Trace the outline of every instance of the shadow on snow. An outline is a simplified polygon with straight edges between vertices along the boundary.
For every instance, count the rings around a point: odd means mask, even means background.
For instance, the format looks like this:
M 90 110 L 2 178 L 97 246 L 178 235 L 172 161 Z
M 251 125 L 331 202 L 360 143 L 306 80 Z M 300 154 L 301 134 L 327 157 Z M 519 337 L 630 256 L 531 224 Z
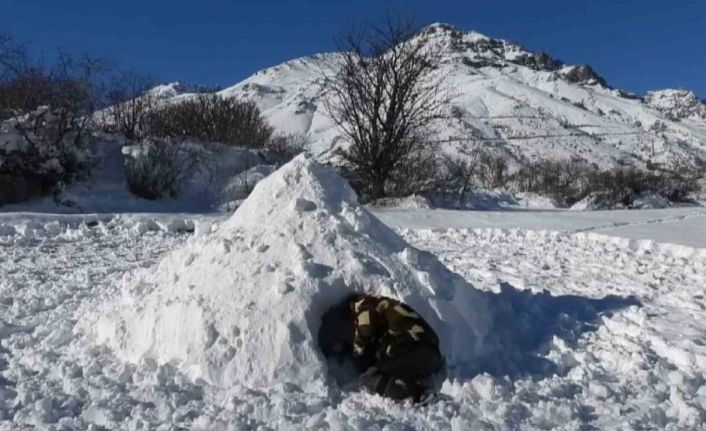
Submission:
M 601 316 L 629 307 L 642 305 L 635 297 L 620 297 L 612 295 L 597 299 L 573 295 L 553 296 L 546 291 L 539 293 L 518 289 L 507 283 L 501 283 L 501 293 L 487 293 L 493 323 L 484 343 L 490 348 L 477 362 L 469 367 L 472 375 L 484 372 L 497 377 L 506 376 L 513 378 L 527 377 L 540 378 L 563 373 L 562 365 L 545 358 L 554 337 L 560 338 L 570 346 L 575 344 L 584 333 L 598 330 Z

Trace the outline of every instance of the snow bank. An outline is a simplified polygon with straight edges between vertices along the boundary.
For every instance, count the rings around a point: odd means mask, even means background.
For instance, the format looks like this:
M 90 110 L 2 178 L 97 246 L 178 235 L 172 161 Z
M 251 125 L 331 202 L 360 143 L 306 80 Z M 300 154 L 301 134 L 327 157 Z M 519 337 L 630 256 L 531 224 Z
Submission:
M 557 208 L 550 198 L 527 192 L 523 193 L 515 193 L 502 189 L 479 189 L 468 192 L 463 201 L 463 209 L 482 210 L 524 209 L 555 209 Z
M 377 205 L 374 209 L 384 209 L 388 208 L 395 209 L 456 209 L 483 211 L 522 210 L 532 209 L 553 210 L 558 208 L 551 198 L 528 192 L 513 192 L 499 188 L 497 189 L 475 189 L 468 192 L 462 197 L 457 193 L 443 193 L 432 196 L 426 207 L 419 205 L 415 207 L 411 205 L 391 205 L 385 206 Z
M 572 205 L 569 209 L 576 211 L 603 210 L 618 209 L 626 209 L 625 205 L 615 199 L 600 193 L 592 193 Z
M 336 173 L 304 156 L 299 156 L 256 186 L 253 192 L 237 211 L 213 233 L 193 237 L 182 247 L 169 254 L 153 270 L 137 274 L 134 281 L 127 281 L 117 302 L 111 298 L 101 310 L 85 318 L 90 341 L 110 346 L 123 361 L 138 362 L 148 359 L 177 365 L 193 378 L 201 378 L 218 387 L 267 387 L 287 382 L 310 391 L 325 390 L 326 362 L 315 345 L 322 313 L 352 291 L 367 292 L 394 297 L 407 303 L 418 311 L 438 333 L 451 375 L 463 374 L 481 353 L 489 319 L 485 297 L 456 274 L 449 271 L 433 255 L 413 248 L 359 204 L 353 191 Z
M 590 210 L 594 211 L 601 210 L 632 209 L 661 209 L 668 208 L 672 206 L 678 206 L 681 204 L 671 202 L 666 198 L 655 193 L 633 194 L 631 203 L 627 205 L 622 202 L 617 198 L 607 193 L 593 193 L 572 205 L 569 209 L 579 211 Z

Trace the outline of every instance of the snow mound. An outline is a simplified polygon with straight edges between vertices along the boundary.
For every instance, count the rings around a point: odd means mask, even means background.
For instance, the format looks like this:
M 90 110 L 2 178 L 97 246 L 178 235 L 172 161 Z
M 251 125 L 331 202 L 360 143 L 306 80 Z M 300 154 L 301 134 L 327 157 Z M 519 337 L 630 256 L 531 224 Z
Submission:
M 114 298 L 86 320 L 90 341 L 108 346 L 122 359 L 133 363 L 148 360 L 177 365 L 193 379 L 200 378 L 218 387 L 269 387 L 288 382 L 311 392 L 326 390 L 327 365 L 316 343 L 322 313 L 354 290 L 398 298 L 416 309 L 438 333 L 451 375 L 463 375 L 473 368 L 473 360 L 481 354 L 489 320 L 486 297 L 442 264 L 432 254 L 415 249 L 358 203 L 354 191 L 332 170 L 301 155 L 258 184 L 239 209 L 214 232 L 190 239 L 184 246 L 170 253 L 155 268 L 135 275 L 133 281 L 126 281 L 117 302 Z

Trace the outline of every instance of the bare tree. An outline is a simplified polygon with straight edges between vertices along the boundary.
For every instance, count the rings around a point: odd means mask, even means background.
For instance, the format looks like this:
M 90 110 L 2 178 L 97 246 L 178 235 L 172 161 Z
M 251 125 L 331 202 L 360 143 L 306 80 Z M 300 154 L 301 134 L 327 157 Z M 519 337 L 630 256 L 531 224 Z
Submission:
M 47 72 L 41 65 L 33 63 L 30 58 L 26 47 L 18 43 L 9 35 L 0 33 L 0 112 L 0 119 L 12 117 L 18 114 L 32 110 L 41 104 L 45 104 L 51 90 L 50 78 Z
M 149 90 L 154 87 L 155 83 L 154 79 L 148 76 L 131 71 L 118 70 L 107 92 L 107 102 L 110 107 L 107 110 L 106 129 L 122 135 L 129 140 L 138 140 L 144 137 L 147 130 L 147 123 L 149 116 L 156 106 L 155 96 L 149 94 Z
M 360 32 L 351 32 L 336 42 L 340 53 L 326 68 L 322 81 L 325 109 L 350 141 L 350 146 L 339 150 L 338 154 L 346 165 L 351 168 L 364 192 L 371 199 L 385 197 L 396 171 L 423 149 L 428 137 L 430 123 L 442 117 L 449 98 L 442 85 L 443 77 L 437 73 L 441 52 L 429 48 L 423 35 L 418 35 L 418 28 L 407 21 L 388 19 L 384 26 L 367 25 Z
M 446 184 L 452 188 L 454 192 L 458 192 L 458 200 L 457 202 L 458 208 L 463 208 L 468 194 L 471 190 L 478 172 L 476 161 L 479 154 L 477 151 L 470 154 L 472 155 L 465 157 L 453 157 L 447 156 L 443 159 L 446 170 Z
M 14 41 L 11 36 L 5 33 L 0 33 L 0 82 L 13 78 L 21 73 L 27 64 L 28 60 L 25 48 Z
M 41 78 L 42 83 L 49 86 L 49 92 L 34 106 L 30 107 L 31 111 L 15 125 L 17 129 L 31 146 L 45 145 L 57 146 L 68 137 L 76 145 L 80 144 L 93 125 L 95 111 L 104 104 L 105 83 L 104 78 L 107 66 L 104 61 L 88 57 L 77 60 L 60 53 L 56 63 L 50 71 L 43 74 Z
M 91 161 L 89 146 L 95 110 L 103 103 L 103 62 L 87 58 L 76 60 L 60 54 L 52 67 L 41 66 L 28 68 L 17 77 L 7 82 L 5 87 L 0 87 L 0 95 L 10 95 L 3 100 L 10 102 L 9 109 L 15 120 L 11 123 L 23 138 L 21 145 L 12 150 L 0 151 L 0 155 L 4 160 L 0 168 L 0 174 L 12 179 L 15 184 L 41 184 L 36 189 L 43 193 L 59 193 L 64 185 L 76 180 L 85 178 L 90 173 Z

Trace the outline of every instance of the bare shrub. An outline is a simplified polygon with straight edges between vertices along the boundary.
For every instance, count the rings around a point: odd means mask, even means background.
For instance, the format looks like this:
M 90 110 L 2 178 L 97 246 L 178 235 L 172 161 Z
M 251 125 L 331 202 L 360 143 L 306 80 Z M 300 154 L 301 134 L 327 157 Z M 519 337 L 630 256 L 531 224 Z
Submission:
M 695 193 L 703 191 L 703 181 L 706 176 L 706 163 L 698 158 L 693 163 L 684 159 L 676 159 L 666 169 L 668 181 L 663 184 L 661 195 L 665 197 L 671 201 L 680 202 L 689 200 L 689 195 Z
M 107 62 L 91 57 L 73 57 L 59 51 L 53 63 L 43 63 L 31 59 L 25 46 L 17 43 L 9 36 L 0 34 L 0 109 L 6 112 L 12 112 L 14 117 L 36 111 L 40 108 L 45 107 L 52 111 L 64 111 L 60 114 L 65 120 L 66 126 L 75 132 L 83 130 L 92 119 L 91 113 L 104 103 L 105 82 Z
M 513 174 L 512 184 L 515 191 L 528 191 L 550 197 L 559 205 L 571 205 L 590 196 L 606 207 L 619 205 L 628 207 L 632 205 L 636 196 L 644 194 L 653 194 L 661 196 L 673 202 L 687 201 L 689 194 L 700 190 L 699 180 L 704 174 L 697 167 L 682 161 L 673 163 L 669 167 L 658 170 L 650 170 L 627 165 L 602 170 L 595 166 L 579 161 L 544 160 L 525 166 Z
M 278 168 L 278 164 L 269 159 L 260 151 L 226 148 L 211 154 L 205 168 L 209 174 L 209 191 L 217 206 L 221 206 L 228 211 L 235 209 L 234 204 L 248 196 L 259 181 L 268 176 Z
M 11 118 L 34 110 L 40 106 L 48 104 L 52 90 L 52 83 L 50 78 L 43 70 L 32 68 L 28 68 L 19 75 L 11 79 L 0 82 L 0 120 Z
M 268 154 L 276 159 L 276 163 L 285 163 L 300 154 L 308 151 L 310 146 L 310 138 L 308 134 L 298 133 L 285 134 L 281 133 L 278 133 L 273 135 L 266 145 L 265 149 Z
M 477 173 L 477 164 L 476 162 L 478 153 L 476 152 L 471 155 L 466 157 L 454 157 L 446 156 L 443 161 L 444 167 L 444 185 L 445 191 L 453 194 L 457 194 L 457 204 L 459 208 L 463 208 L 468 194 L 472 189 L 476 181 Z
M 572 204 L 582 199 L 591 191 L 591 174 L 594 168 L 581 161 L 567 160 L 560 161 L 554 160 L 542 160 L 524 166 L 516 171 L 512 176 L 512 186 L 516 191 L 531 192 L 549 197 L 556 203 L 561 205 Z
M 125 170 L 128 187 L 133 194 L 148 200 L 153 200 L 163 197 L 176 197 L 179 193 L 184 182 L 195 173 L 199 165 L 199 158 L 195 152 L 181 142 L 171 140 L 149 139 L 140 142 L 134 149 L 133 153 L 128 156 L 125 163 Z
M 28 61 L 26 49 L 15 41 L 9 34 L 4 33 L 0 33 L 0 79 L 4 81 L 10 79 L 18 74 L 24 67 Z
M 26 47 L 16 42 L 13 38 L 6 34 L 0 34 L 0 120 L 11 118 L 23 112 L 27 112 L 35 109 L 47 100 L 50 90 L 49 80 L 46 71 L 31 62 Z
M 506 187 L 509 177 L 509 163 L 507 157 L 478 149 L 475 156 L 477 166 L 476 170 L 478 179 L 485 188 L 502 188 Z
M 60 189 L 64 181 L 82 169 L 72 168 L 67 173 L 62 164 L 78 166 L 88 158 L 82 153 L 76 152 L 71 143 L 61 142 L 55 146 L 35 146 L 22 141 L 17 145 L 8 147 L 0 145 L 0 195 L 0 205 L 25 201 L 33 197 L 50 194 Z
M 89 147 L 94 126 L 92 114 L 102 102 L 103 78 L 103 62 L 88 58 L 75 59 L 60 54 L 56 63 L 50 68 L 17 68 L 16 73 L 0 85 L 0 96 L 11 118 L 6 121 L 5 127 L 13 127 L 20 137 L 14 145 L 0 146 L 0 174 L 9 182 L 31 192 L 15 195 L 12 200 L 25 200 L 37 195 L 57 193 L 68 183 L 85 178 L 90 174 L 91 162 Z
M 37 78 L 46 82 L 38 87 L 47 86 L 51 89 L 33 110 L 33 114 L 18 124 L 18 130 L 22 132 L 26 139 L 32 140 L 29 134 L 39 136 L 37 132 L 44 122 L 43 116 L 48 113 L 58 118 L 53 130 L 45 130 L 45 139 L 57 141 L 67 135 L 71 135 L 76 143 L 83 139 L 95 126 L 93 113 L 104 104 L 105 80 L 107 65 L 103 60 L 87 57 L 76 59 L 66 55 L 60 54 L 54 66 L 43 77 Z
M 322 71 L 322 86 L 325 107 L 329 115 L 350 141 L 350 146 L 338 150 L 338 155 L 357 180 L 364 198 L 373 200 L 401 192 L 403 183 L 398 182 L 403 172 L 412 172 L 415 168 L 407 163 L 428 159 L 423 153 L 424 145 L 428 140 L 430 123 L 443 116 L 449 97 L 443 89 L 443 77 L 435 73 L 441 60 L 441 53 L 427 48 L 426 39 L 418 31 L 412 23 L 388 19 L 384 26 L 367 25 L 359 32 L 351 32 L 336 42 L 340 55 L 328 65 L 328 70 Z
M 436 156 L 432 151 L 426 150 L 421 150 L 412 152 L 402 159 L 395 170 L 393 170 L 386 186 L 386 192 L 388 196 L 395 197 L 404 197 L 416 194 L 424 196 L 429 195 L 438 189 L 441 180 L 440 175 L 439 162 Z
M 477 148 L 464 155 L 455 157 L 446 156 L 443 161 L 444 175 L 447 191 L 454 190 L 459 192 L 462 196 L 473 187 L 479 187 L 491 189 L 508 187 L 511 179 L 509 158 L 503 154 L 497 154 L 487 149 Z
M 2 179 L 0 188 L 5 189 L 5 193 L 0 193 L 0 205 L 7 203 L 18 203 L 34 197 L 60 192 L 65 185 L 77 180 L 85 179 L 89 175 L 92 162 L 89 149 L 81 142 L 77 143 L 67 135 L 55 140 L 42 140 L 44 132 L 55 136 L 56 124 L 60 119 L 51 112 L 43 115 L 29 114 L 33 116 L 44 118 L 44 124 L 31 133 L 27 133 L 33 140 L 21 140 L 14 145 L 0 145 L 0 175 Z
M 620 206 L 630 208 L 638 196 L 648 194 L 658 195 L 672 202 L 688 202 L 690 195 L 701 190 L 704 173 L 703 166 L 679 159 L 672 161 L 668 166 L 640 168 L 626 163 L 607 169 L 601 169 L 597 166 L 582 160 L 542 160 L 526 163 L 511 172 L 508 156 L 493 154 L 481 149 L 477 149 L 462 157 L 445 157 L 444 162 L 444 186 L 440 191 L 458 196 L 458 204 L 461 208 L 467 195 L 474 187 L 489 188 L 505 188 L 515 192 L 530 192 L 551 198 L 558 205 L 569 206 L 589 197 L 596 205 L 608 208 Z
M 268 124 L 255 104 L 251 102 L 223 98 L 217 95 L 199 95 L 192 98 L 172 103 L 155 110 L 150 116 L 149 123 L 149 136 L 168 138 L 192 138 L 204 141 L 215 142 L 247 148 L 258 149 L 265 148 L 273 133 L 272 127 Z

